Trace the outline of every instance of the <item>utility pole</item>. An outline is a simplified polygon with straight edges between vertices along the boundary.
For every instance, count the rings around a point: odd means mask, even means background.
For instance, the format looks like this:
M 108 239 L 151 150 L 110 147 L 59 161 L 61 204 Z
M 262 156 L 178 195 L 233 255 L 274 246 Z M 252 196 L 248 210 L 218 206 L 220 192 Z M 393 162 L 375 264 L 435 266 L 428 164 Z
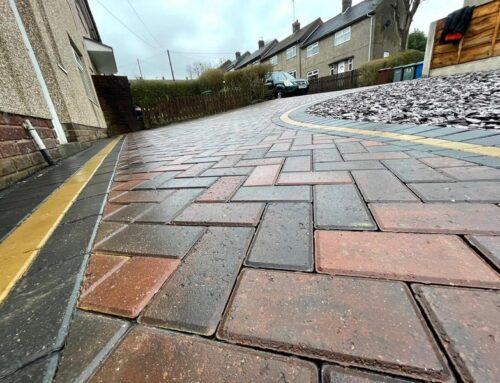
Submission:
M 140 63 L 138 58 L 137 61 L 137 62 L 140 74 L 140 78 L 143 79 L 142 69 L 141 68 Z
M 169 50 L 167 50 L 167 53 L 169 61 L 172 77 L 172 78 L 175 83 L 175 80 L 172 64 Z

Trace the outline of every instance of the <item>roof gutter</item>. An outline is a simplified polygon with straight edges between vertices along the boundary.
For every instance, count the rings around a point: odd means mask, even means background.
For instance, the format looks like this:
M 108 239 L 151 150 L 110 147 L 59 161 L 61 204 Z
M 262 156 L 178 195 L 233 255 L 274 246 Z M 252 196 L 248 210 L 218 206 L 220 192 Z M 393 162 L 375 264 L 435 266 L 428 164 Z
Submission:
M 13 13 L 17 25 L 22 37 L 23 42 L 26 48 L 38 82 L 51 117 L 56 134 L 60 144 L 64 144 L 68 143 L 65 133 L 58 116 L 42 73 L 41 69 L 34 52 L 18 9 L 15 0 L 9 0 L 9 4 Z
M 370 33 L 369 37 L 368 56 L 368 62 L 371 61 L 372 57 L 372 49 L 373 23 L 373 14 L 369 13 L 367 15 L 370 19 Z

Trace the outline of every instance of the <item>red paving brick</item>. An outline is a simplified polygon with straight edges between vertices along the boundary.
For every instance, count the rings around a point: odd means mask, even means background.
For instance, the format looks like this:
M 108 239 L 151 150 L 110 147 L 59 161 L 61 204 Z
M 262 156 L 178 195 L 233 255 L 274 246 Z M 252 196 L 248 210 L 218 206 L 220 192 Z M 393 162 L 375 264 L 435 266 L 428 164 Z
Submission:
M 500 296 L 498 292 L 482 290 L 451 288 L 432 286 L 414 286 L 417 297 L 422 304 L 452 362 L 465 382 L 497 382 L 500 375 L 500 345 L 498 341 L 500 334 L 500 322 L 499 318 Z
M 310 185 L 331 184 L 348 183 L 352 183 L 352 179 L 347 171 L 325 171 L 323 172 L 294 172 L 282 173 L 279 178 L 277 184 L 280 185 Z
M 266 186 L 273 185 L 281 169 L 281 165 L 267 165 L 265 166 L 257 166 L 253 171 L 245 182 L 244 186 Z
M 149 172 L 147 173 L 134 173 L 120 176 L 116 178 L 115 177 L 115 181 L 120 182 L 136 180 L 148 180 L 152 179 L 161 174 L 163 173 L 159 172 Z
M 381 230 L 386 231 L 428 233 L 463 234 L 475 234 L 496 235 L 500 234 L 500 209 L 497 205 L 469 203 L 382 203 L 380 204 L 370 204 L 369 207 Z
M 89 263 L 87 267 L 84 281 L 82 285 L 81 292 L 82 297 L 86 295 L 93 290 L 108 277 L 122 266 L 126 262 L 130 259 L 129 257 L 104 255 L 98 254 L 93 254 L 90 259 Z
M 114 182 L 112 186 L 112 190 L 115 191 L 126 191 L 131 190 L 145 181 L 146 180 L 130 180 L 132 181 L 120 182 Z
M 116 383 L 161 382 L 177 383 L 194 382 L 223 382 L 246 383 L 273 382 L 304 383 L 318 383 L 318 369 L 313 363 L 297 359 L 222 343 L 212 340 L 139 326 L 132 329 L 122 342 L 106 361 L 102 367 L 90 381 L 92 383 Z
M 113 198 L 109 201 L 115 204 L 145 203 L 159 203 L 172 193 L 172 191 L 168 191 L 144 190 L 138 191 L 130 191 Z
M 279 165 L 283 163 L 284 162 L 284 158 L 278 157 L 274 157 L 276 158 L 269 158 L 241 160 L 235 166 L 241 167 L 254 166 L 275 165 Z
M 83 309 L 132 318 L 136 318 L 156 292 L 179 264 L 179 260 L 147 257 L 133 257 L 124 264 L 80 300 L 79 307 Z
M 318 272 L 329 274 L 382 278 L 410 281 L 456 285 L 500 288 L 500 277 L 476 254 L 459 237 L 447 235 L 367 232 L 328 231 L 315 231 L 316 267 Z
M 239 188 L 246 178 L 245 176 L 230 176 L 226 177 L 222 177 L 217 181 L 210 187 L 200 196 L 195 200 L 198 202 L 225 202 L 229 200 Z
M 363 367 L 413 377 L 438 381 L 449 381 L 450 375 L 446 363 L 424 322 L 407 287 L 401 283 L 356 278 L 336 277 L 314 274 L 245 269 L 240 277 L 217 334 L 219 338 L 232 342 L 346 364 L 359 365 Z

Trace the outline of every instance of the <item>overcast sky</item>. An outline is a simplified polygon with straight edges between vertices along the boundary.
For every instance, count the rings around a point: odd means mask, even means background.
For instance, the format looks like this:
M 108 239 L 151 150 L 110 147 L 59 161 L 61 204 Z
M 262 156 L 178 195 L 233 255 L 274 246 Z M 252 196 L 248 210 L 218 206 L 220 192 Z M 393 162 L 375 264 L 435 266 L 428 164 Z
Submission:
M 235 51 L 253 51 L 257 49 L 257 42 L 259 38 L 270 40 L 274 38 L 281 40 L 290 34 L 293 19 L 292 0 L 89 0 L 103 43 L 110 45 L 114 48 L 119 73 L 133 78 L 139 76 L 137 58 L 139 58 L 144 78 L 171 78 L 166 49 L 170 50 L 176 79 L 187 77 L 186 66 L 195 61 L 200 61 L 217 63 L 222 59 L 233 58 Z M 342 0 L 295 0 L 296 16 L 303 26 L 320 16 L 324 22 L 340 13 Z M 427 33 L 430 22 L 446 16 L 463 5 L 463 0 L 424 0 L 415 17 L 412 29 L 419 28 Z M 354 0 L 353 5 L 361 2 Z

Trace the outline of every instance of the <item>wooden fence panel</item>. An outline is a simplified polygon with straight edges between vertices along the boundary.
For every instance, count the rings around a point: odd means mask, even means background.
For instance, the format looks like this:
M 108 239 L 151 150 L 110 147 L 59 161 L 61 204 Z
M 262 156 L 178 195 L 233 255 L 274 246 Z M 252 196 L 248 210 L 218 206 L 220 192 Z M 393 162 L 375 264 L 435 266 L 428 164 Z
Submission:
M 500 56 L 500 36 L 499 32 L 500 24 L 500 0 L 495 0 L 475 8 L 470 26 L 460 44 L 441 44 L 440 39 L 447 19 L 440 19 L 436 25 L 436 32 L 434 38 L 434 45 L 430 68 L 434 69 L 493 57 Z
M 310 80 L 309 93 L 317 93 L 355 88 L 359 86 L 359 70 L 352 70 L 354 71 L 345 72 L 341 74 L 334 75 L 318 78 L 319 79 Z

